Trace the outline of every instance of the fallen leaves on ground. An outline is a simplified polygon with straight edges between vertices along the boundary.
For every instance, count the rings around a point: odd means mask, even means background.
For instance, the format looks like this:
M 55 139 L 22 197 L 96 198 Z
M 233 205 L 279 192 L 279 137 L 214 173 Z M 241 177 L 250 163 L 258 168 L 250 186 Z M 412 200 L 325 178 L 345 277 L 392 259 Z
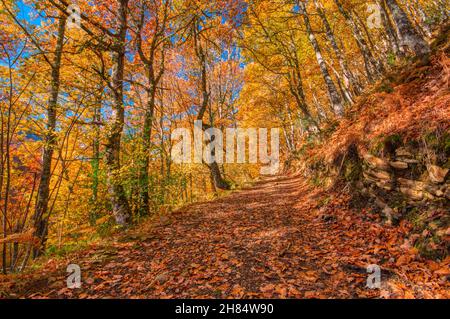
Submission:
M 416 250 L 404 244 L 409 225 L 392 226 L 382 225 L 379 215 L 363 210 L 349 209 L 349 196 L 344 193 L 328 192 L 311 189 L 300 177 L 282 177 L 265 180 L 254 187 L 211 202 L 194 204 L 172 214 L 169 223 L 141 227 L 105 245 L 94 246 L 61 260 L 50 260 L 40 270 L 26 274 L 0 278 L 0 289 L 4 297 L 49 298 L 450 298 L 449 276 L 450 256 L 440 262 L 421 259 Z M 80 265 L 82 272 L 82 288 L 69 290 L 66 285 L 66 266 L 71 263 Z M 382 289 L 367 289 L 366 266 L 377 263 L 382 269 Z M 319 198 L 329 198 L 326 205 L 318 207 Z M 320 218 L 325 215 L 331 218 Z

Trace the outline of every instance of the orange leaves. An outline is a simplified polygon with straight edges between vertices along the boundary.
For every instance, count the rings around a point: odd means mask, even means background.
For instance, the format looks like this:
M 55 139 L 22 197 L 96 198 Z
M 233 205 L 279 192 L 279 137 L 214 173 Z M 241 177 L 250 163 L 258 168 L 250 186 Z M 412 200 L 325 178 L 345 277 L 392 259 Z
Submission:
M 270 284 L 265 284 L 260 287 L 259 290 L 263 293 L 263 297 L 276 298 L 300 298 L 304 295 L 303 294 L 298 288 L 292 285 L 280 284 L 276 284 L 268 283 Z
M 234 285 L 230 292 L 231 293 L 231 297 L 236 298 L 241 298 L 243 297 L 245 292 L 243 288 L 239 285 L 237 284 L 235 285 Z
M 39 239 L 33 236 L 34 230 L 34 228 L 32 228 L 27 231 L 26 232 L 13 234 L 6 236 L 6 238 L 0 238 L 0 244 L 7 243 L 28 243 L 37 244 L 39 241 Z
M 47 273 L 40 270 L 40 279 L 29 280 L 30 284 L 23 290 L 5 285 L 9 291 L 15 289 L 28 296 L 60 298 L 133 298 L 137 297 L 150 298 L 356 298 L 430 298 L 436 296 L 446 296 L 446 278 L 449 274 L 450 256 L 442 261 L 423 261 L 412 247 L 401 248 L 408 225 L 379 227 L 376 221 L 367 221 L 361 212 L 348 209 L 348 197 L 336 193 L 328 194 L 332 199 L 321 208 L 321 213 L 335 217 L 331 221 L 317 220 L 317 200 L 319 193 L 308 188 L 306 184 L 293 178 L 286 181 L 267 181 L 259 185 L 257 189 L 246 190 L 216 201 L 199 204 L 172 215 L 173 223 L 165 225 L 156 222 L 136 231 L 136 235 L 127 237 L 127 242 L 108 242 L 112 247 L 83 252 L 70 258 L 70 262 L 77 261 L 82 265 L 82 290 L 69 290 L 65 288 L 65 265 L 58 259 L 45 266 Z M 382 290 L 371 290 L 365 287 L 367 278 L 366 266 L 377 263 L 382 269 Z M 50 287 L 46 278 L 55 278 Z M 144 238 L 158 238 L 149 241 Z
M 393 85 L 393 93 L 374 93 L 360 97 L 350 112 L 355 113 L 353 117 L 341 121 L 336 131 L 318 147 L 314 149 L 308 158 L 319 156 L 327 161 L 333 160 L 351 145 L 356 144 L 362 149 L 375 144 L 379 137 L 388 136 L 401 132 L 408 138 L 415 138 L 424 131 L 428 132 L 440 126 L 447 129 L 450 116 L 450 95 L 448 89 L 449 68 L 448 67 L 450 59 L 442 54 L 438 54 L 432 58 L 432 62 L 423 69 L 413 65 L 401 70 L 398 78 L 404 77 L 399 83 L 389 83 Z M 407 79 L 414 73 L 420 75 L 427 74 L 427 76 L 413 81 Z M 379 91 L 384 84 L 380 83 L 373 89 Z
M 303 279 L 307 281 L 314 282 L 316 282 L 319 278 L 319 277 L 316 271 L 306 271 L 305 273 L 301 273 L 300 276 Z
M 447 266 L 445 266 L 435 271 L 434 272 L 435 275 L 443 276 L 447 276 L 450 275 L 450 268 L 447 264 Z
M 407 264 L 411 261 L 412 258 L 411 257 L 407 255 L 403 255 L 398 258 L 396 262 L 396 266 L 401 266 Z

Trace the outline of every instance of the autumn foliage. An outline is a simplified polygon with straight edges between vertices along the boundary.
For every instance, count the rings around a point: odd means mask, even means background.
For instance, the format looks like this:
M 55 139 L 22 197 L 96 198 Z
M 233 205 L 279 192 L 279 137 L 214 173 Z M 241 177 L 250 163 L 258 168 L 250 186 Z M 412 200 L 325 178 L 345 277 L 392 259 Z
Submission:
M 179 0 L 70 0 L 22 1 L 0 0 L 0 253 L 0 296 L 53 297 L 249 298 L 412 297 L 448 297 L 448 241 L 448 134 L 450 114 L 449 79 L 448 3 L 444 1 L 356 0 L 311 1 Z M 218 161 L 176 164 L 172 157 L 175 129 L 186 128 L 193 133 L 195 120 L 203 122 L 202 132 L 212 128 L 280 128 L 280 177 L 260 176 L 261 163 L 223 163 Z M 392 163 L 399 145 L 420 144 L 427 154 L 427 163 L 395 163 L 412 169 L 410 176 L 390 170 L 388 175 L 427 188 L 428 199 L 413 207 L 432 210 L 418 226 L 400 217 L 384 228 L 385 219 L 357 192 L 365 169 L 364 156 L 376 156 L 374 149 L 387 146 L 392 139 L 398 142 L 389 159 Z M 75 258 L 83 263 L 89 289 L 75 292 L 62 286 L 66 263 Z M 380 262 L 388 281 L 379 294 L 364 288 L 365 265 Z M 438 225 L 421 240 L 409 241 L 411 234 L 438 220 Z M 425 256 L 416 244 L 426 242 L 422 246 L 436 248 L 439 254 Z M 430 166 L 440 176 L 425 177 Z M 375 195 L 392 199 L 394 194 Z M 214 140 L 201 141 L 206 147 Z M 40 267 L 38 272 L 31 271 L 31 266 Z

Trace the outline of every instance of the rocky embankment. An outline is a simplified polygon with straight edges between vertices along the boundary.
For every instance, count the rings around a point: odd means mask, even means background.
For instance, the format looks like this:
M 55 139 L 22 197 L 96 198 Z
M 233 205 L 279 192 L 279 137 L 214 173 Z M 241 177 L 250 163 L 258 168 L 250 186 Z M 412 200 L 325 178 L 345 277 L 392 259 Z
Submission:
M 447 207 L 450 199 L 450 190 L 448 177 L 449 173 L 449 169 L 432 163 L 430 159 L 424 159 L 423 152 L 415 152 L 404 147 L 399 147 L 393 152 L 393 156 L 388 158 L 383 158 L 372 155 L 367 152 L 362 156 L 363 164 L 362 180 L 358 181 L 357 186 L 361 187 L 361 192 L 373 198 L 376 205 L 381 209 L 390 224 L 394 220 L 402 217 L 401 207 L 407 205 L 420 207 L 427 203 L 433 203 L 437 206 Z

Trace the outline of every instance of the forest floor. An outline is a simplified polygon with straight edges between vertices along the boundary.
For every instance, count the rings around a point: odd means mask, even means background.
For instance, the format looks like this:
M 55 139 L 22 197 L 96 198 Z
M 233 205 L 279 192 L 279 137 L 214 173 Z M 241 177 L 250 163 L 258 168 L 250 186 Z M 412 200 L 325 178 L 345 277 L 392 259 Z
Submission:
M 35 271 L 0 281 L 0 296 L 11 298 L 23 297 L 30 298 L 411 298 L 450 298 L 449 272 L 450 256 L 439 262 L 419 258 L 416 248 L 409 246 L 405 236 L 409 230 L 407 225 L 391 226 L 383 224 L 378 215 L 363 208 L 355 208 L 350 197 L 344 189 L 325 191 L 313 188 L 299 176 L 267 178 L 254 186 L 213 201 L 186 206 L 164 218 L 156 219 L 116 237 L 106 243 L 93 245 L 87 249 L 61 259 L 51 259 Z M 67 264 L 79 264 L 82 272 L 82 288 L 70 289 L 66 287 Z M 382 269 L 382 289 L 366 288 L 367 277 L 366 266 L 377 263 Z

